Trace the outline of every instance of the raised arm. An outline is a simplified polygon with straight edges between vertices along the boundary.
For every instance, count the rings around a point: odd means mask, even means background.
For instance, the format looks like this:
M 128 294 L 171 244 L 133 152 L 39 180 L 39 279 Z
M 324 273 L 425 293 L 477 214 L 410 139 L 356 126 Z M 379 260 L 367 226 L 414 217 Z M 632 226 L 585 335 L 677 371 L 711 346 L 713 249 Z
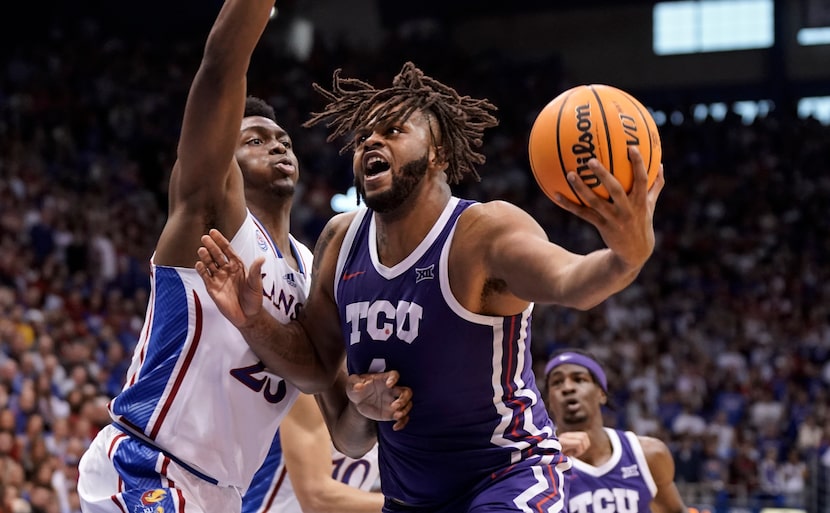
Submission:
M 590 165 L 607 186 L 615 202 L 611 203 L 596 196 L 580 181 L 574 184 L 580 197 L 592 197 L 587 207 L 562 203 L 563 207 L 596 226 L 608 247 L 585 255 L 575 254 L 549 241 L 542 227 L 523 210 L 504 202 L 491 202 L 473 209 L 464 243 L 476 245 L 475 255 L 483 255 L 483 271 L 487 280 L 503 283 L 505 292 L 522 300 L 556 304 L 583 309 L 591 308 L 627 286 L 633 281 L 653 251 L 654 243 L 652 216 L 656 201 L 663 184 L 662 169 L 651 190 L 647 190 L 646 172 L 638 152 L 633 149 L 630 154 L 635 168 L 635 182 L 632 190 L 627 196 L 617 181 L 594 159 Z
M 218 228 L 229 234 L 235 233 L 245 217 L 245 200 L 241 174 L 234 158 L 246 98 L 246 75 L 251 56 L 269 18 L 273 0 L 226 0 L 207 38 L 202 60 L 190 88 L 186 102 L 177 154 L 169 185 L 170 204 L 168 221 L 158 243 L 155 260 L 159 264 L 191 267 L 195 253 L 200 244 L 199 237 L 210 227 Z

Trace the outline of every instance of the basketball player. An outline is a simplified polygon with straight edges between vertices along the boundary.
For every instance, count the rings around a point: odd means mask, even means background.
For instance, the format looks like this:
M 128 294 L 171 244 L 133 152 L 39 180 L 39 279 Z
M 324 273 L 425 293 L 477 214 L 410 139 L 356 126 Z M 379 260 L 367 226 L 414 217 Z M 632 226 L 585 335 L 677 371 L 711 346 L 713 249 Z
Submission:
M 170 213 L 151 261 L 152 287 L 146 320 L 129 369 L 124 390 L 107 405 L 113 422 L 101 431 L 81 460 L 78 490 L 84 512 L 186 512 L 241 511 L 241 496 L 264 459 L 281 420 L 299 394 L 293 380 L 322 391 L 335 382 L 335 375 L 273 374 L 250 349 L 237 329 L 215 308 L 192 264 L 204 232 L 212 226 L 233 235 L 233 247 L 246 263 L 263 256 L 261 287 L 257 293 L 260 306 L 281 323 L 296 318 L 308 294 L 311 253 L 288 233 L 292 196 L 298 177 L 298 164 L 289 135 L 275 122 L 273 110 L 261 100 L 246 99 L 246 72 L 251 54 L 268 20 L 274 0 L 228 0 L 223 6 L 208 37 L 203 58 L 187 98 L 176 162 L 170 180 Z M 346 406 L 337 410 L 338 421 L 362 426 L 365 421 L 344 399 Z M 348 432 L 359 437 L 370 431 L 357 429 Z M 402 394 L 400 388 L 391 388 L 389 394 Z
M 325 123 L 333 128 L 330 139 L 351 135 L 344 150 L 352 150 L 355 182 L 365 208 L 332 217 L 317 243 L 314 279 L 309 297 L 297 321 L 282 326 L 260 306 L 253 291 L 260 289 L 261 259 L 247 269 L 217 229 L 205 236 L 196 266 L 216 302 L 268 366 L 288 350 L 306 348 L 310 340 L 317 350 L 308 360 L 338 361 L 345 350 L 350 374 L 397 368 L 401 384 L 412 388 L 413 406 L 406 429 L 398 430 L 388 422 L 378 424 L 381 478 L 386 512 L 448 512 L 563 511 L 564 473 L 571 465 L 562 452 L 533 376 L 530 346 L 530 317 L 534 302 L 553 303 L 587 310 L 633 282 L 655 246 L 651 214 L 664 183 L 662 170 L 649 191 L 642 158 L 636 149 L 629 150 L 635 173 L 633 189 L 626 195 L 618 181 L 593 158 L 588 165 L 609 189 L 613 203 L 600 198 L 572 172 L 568 178 L 586 205 L 576 205 L 559 198 L 556 204 L 595 225 L 608 247 L 585 255 L 577 255 L 549 241 L 542 227 L 522 209 L 502 201 L 478 203 L 453 197 L 450 186 L 485 160 L 478 151 L 484 130 L 497 124 L 490 102 L 463 96 L 407 62 L 388 89 L 377 89 L 364 81 L 343 78 L 335 71 L 331 92 L 315 85 L 329 103 L 306 124 Z
M 671 454 L 665 443 L 652 437 L 638 436 L 631 432 L 604 427 L 601 406 L 607 402 L 608 387 L 605 373 L 597 361 L 583 352 L 572 350 L 555 354 L 547 364 L 545 370 L 549 411 L 561 436 L 583 432 L 589 434 L 590 444 L 586 450 L 574 458 L 567 499 L 570 513 L 682 513 L 687 510 L 674 483 L 675 465 Z
M 324 420 L 313 397 L 301 393 L 297 400 L 280 425 L 279 433 L 266 461 L 271 462 L 258 471 L 251 486 L 243 499 L 242 513 L 380 513 L 384 500 L 382 494 L 373 490 L 379 474 L 377 448 L 376 444 L 366 455 L 359 459 L 349 458 L 333 448 Z

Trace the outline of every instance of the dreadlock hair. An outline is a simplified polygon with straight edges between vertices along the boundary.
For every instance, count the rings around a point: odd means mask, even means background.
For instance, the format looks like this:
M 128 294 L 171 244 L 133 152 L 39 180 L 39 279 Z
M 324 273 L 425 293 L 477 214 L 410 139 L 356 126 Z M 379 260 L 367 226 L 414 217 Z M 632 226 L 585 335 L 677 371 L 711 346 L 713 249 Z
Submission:
M 253 96 L 247 96 L 245 103 L 245 105 L 243 117 L 259 116 L 264 117 L 276 122 L 276 116 L 274 108 L 263 99 Z
M 341 136 L 354 133 L 363 128 L 369 115 L 374 116 L 378 123 L 394 122 L 407 119 L 417 109 L 428 111 L 436 117 L 443 139 L 441 143 L 448 166 L 447 176 L 449 184 L 458 183 L 466 173 L 472 173 L 476 180 L 481 180 L 474 166 L 485 163 L 486 157 L 473 149 L 481 147 L 484 129 L 497 126 L 498 121 L 490 112 L 498 109 L 488 100 L 461 96 L 452 88 L 426 75 L 411 62 L 406 62 L 400 72 L 393 80 L 392 86 L 386 89 L 377 89 L 365 82 L 352 78 L 340 78 L 341 69 L 334 70 L 332 90 L 328 91 L 314 82 L 313 88 L 330 102 L 322 112 L 312 113 L 311 118 L 302 125 L 308 128 L 324 120 L 329 120 L 326 126 L 333 129 L 326 141 L 331 142 Z M 349 140 L 339 154 L 355 149 L 355 140 Z

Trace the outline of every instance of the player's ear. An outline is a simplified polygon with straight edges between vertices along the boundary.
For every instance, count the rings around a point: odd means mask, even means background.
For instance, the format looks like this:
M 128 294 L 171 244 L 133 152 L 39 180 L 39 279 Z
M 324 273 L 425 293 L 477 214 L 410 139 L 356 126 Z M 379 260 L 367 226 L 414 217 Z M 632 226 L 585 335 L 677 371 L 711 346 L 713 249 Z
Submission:
M 434 166 L 445 166 L 441 169 L 446 169 L 447 161 L 447 153 L 446 149 L 443 145 L 443 135 L 440 130 L 439 125 L 433 113 L 425 110 L 424 114 L 429 131 L 430 138 L 429 151 L 430 164 Z
M 432 152 L 431 159 L 434 164 L 446 162 L 444 147 L 442 146 L 432 146 Z
M 438 167 L 442 169 L 442 170 L 446 170 L 448 166 L 447 158 L 446 157 L 446 153 L 443 146 L 431 146 L 430 153 L 430 164 L 434 167 Z

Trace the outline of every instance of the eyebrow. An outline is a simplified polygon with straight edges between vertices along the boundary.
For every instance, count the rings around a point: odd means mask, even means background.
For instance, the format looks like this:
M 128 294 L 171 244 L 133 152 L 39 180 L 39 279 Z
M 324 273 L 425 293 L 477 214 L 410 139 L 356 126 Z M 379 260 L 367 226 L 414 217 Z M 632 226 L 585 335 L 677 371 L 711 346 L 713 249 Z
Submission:
M 555 370 L 550 373 L 548 377 L 561 376 L 571 376 L 578 375 L 576 376 L 588 375 L 592 381 L 596 381 L 593 376 L 589 370 L 585 369 L 586 370 L 575 370 L 567 372 L 560 370 Z
M 273 133 L 279 138 L 285 137 L 290 135 L 282 128 L 274 128 L 270 126 L 266 125 L 258 124 L 254 124 L 245 127 L 240 131 L 244 132 L 242 133 L 252 131 L 261 135 L 269 135 Z

